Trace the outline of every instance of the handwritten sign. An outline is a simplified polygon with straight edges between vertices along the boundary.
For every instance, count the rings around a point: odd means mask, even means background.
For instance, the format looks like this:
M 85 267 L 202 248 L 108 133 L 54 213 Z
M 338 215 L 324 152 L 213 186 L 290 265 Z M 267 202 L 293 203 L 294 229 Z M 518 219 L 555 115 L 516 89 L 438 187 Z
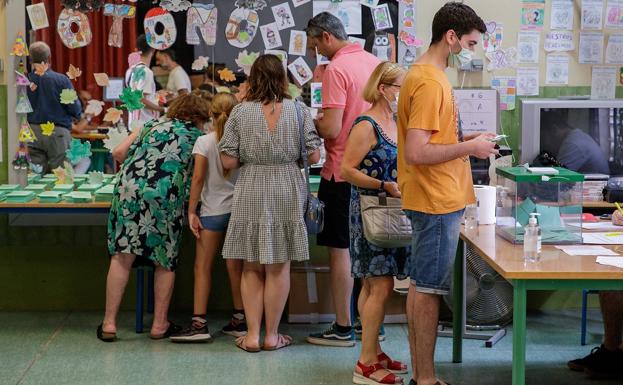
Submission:
M 495 89 L 463 89 L 459 90 L 454 90 L 455 97 L 460 116 L 460 120 L 463 133 L 496 133 L 498 128 L 499 116 L 499 109 L 498 94 Z
M 544 50 L 547 52 L 556 52 L 573 51 L 575 47 L 573 32 L 569 31 L 551 31 L 546 34 L 544 46 Z

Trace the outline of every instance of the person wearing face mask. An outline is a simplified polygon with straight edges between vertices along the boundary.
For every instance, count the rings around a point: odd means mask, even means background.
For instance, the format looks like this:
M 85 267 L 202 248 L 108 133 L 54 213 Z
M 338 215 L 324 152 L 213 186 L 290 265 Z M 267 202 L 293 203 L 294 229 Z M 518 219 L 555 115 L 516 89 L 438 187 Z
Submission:
M 164 70 L 169 71 L 168 79 L 166 87 L 167 99 L 173 98 L 190 92 L 192 88 L 190 79 L 188 75 L 180 65 L 176 61 L 176 55 L 174 50 L 170 49 L 156 51 L 156 63 Z
M 448 66 L 457 67 L 470 61 L 472 52 L 486 30 L 485 24 L 472 8 L 460 2 L 447 2 L 435 15 L 432 22 L 432 40 L 428 49 L 409 70 L 402 85 L 398 108 L 398 178 L 403 208 L 412 221 L 413 239 L 410 261 L 410 284 L 407 302 L 407 311 L 413 378 L 410 384 L 427 385 L 442 385 L 447 384 L 436 377 L 433 358 L 436 340 L 441 296 L 450 293 L 451 273 L 457 248 L 461 218 L 466 205 L 475 202 L 469 158 L 473 156 L 484 160 L 497 151 L 487 135 L 480 135 L 464 142 L 460 128 L 452 87 L 444 71 Z
M 362 323 L 362 346 L 360 355 L 353 374 L 353 382 L 360 384 L 402 384 L 402 379 L 393 373 L 407 373 L 407 366 L 401 362 L 392 360 L 382 351 L 379 341 L 379 331 L 385 315 L 385 306 L 392 292 L 394 282 L 393 277 L 404 279 L 408 277 L 410 248 L 380 248 L 368 242 L 364 236 L 360 203 L 360 194 L 376 196 L 380 191 L 394 197 L 400 197 L 401 193 L 397 183 L 397 129 L 395 119 L 399 91 L 405 74 L 404 70 L 397 64 L 386 61 L 378 65 L 371 75 L 363 91 L 363 98 L 373 106 L 356 119 L 349 135 L 341 167 L 341 177 L 352 185 L 350 203 L 350 253 L 352 264 L 352 276 L 356 279 L 362 279 L 362 289 L 358 299 L 358 308 Z

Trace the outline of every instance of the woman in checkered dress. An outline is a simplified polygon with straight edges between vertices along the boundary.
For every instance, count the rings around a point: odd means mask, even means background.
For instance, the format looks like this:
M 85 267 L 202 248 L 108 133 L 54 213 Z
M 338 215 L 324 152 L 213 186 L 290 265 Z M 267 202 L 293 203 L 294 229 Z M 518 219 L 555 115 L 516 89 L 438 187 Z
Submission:
M 234 193 L 231 217 L 222 253 L 225 258 L 244 260 L 241 288 L 249 333 L 236 341 L 237 346 L 247 351 L 273 350 L 288 346 L 293 341 L 289 336 L 278 334 L 278 328 L 289 290 L 289 262 L 309 260 L 308 237 L 304 220 L 304 205 L 306 197 L 306 184 L 298 163 L 301 158 L 300 133 L 295 104 L 287 93 L 287 79 L 281 61 L 274 55 L 262 55 L 253 64 L 248 82 L 250 89 L 245 101 L 234 108 L 226 125 L 224 134 L 219 144 L 224 168 L 241 167 Z M 304 140 L 309 163 L 318 162 L 320 141 L 309 112 L 303 107 Z M 266 332 L 262 348 L 259 341 L 261 322 L 263 313 L 266 320 Z

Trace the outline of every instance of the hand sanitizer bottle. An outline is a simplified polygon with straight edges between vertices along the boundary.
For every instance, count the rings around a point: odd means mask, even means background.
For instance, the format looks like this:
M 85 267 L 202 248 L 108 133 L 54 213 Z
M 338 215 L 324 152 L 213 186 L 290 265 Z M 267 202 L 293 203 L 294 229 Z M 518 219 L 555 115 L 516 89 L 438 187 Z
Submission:
M 540 245 L 541 231 L 537 221 L 536 217 L 539 213 L 531 213 L 528 225 L 525 227 L 524 238 L 524 260 L 527 262 L 538 262 L 540 259 Z

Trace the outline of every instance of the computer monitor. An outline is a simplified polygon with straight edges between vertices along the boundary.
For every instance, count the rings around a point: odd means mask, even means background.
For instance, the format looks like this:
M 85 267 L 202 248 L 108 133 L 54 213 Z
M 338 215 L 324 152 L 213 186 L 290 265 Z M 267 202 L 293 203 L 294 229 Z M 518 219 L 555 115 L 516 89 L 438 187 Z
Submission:
M 103 100 L 109 102 L 115 102 L 120 100 L 119 97 L 123 91 L 124 85 L 124 79 L 120 77 L 118 78 L 109 78 L 109 82 L 108 86 L 105 86 L 103 90 Z

